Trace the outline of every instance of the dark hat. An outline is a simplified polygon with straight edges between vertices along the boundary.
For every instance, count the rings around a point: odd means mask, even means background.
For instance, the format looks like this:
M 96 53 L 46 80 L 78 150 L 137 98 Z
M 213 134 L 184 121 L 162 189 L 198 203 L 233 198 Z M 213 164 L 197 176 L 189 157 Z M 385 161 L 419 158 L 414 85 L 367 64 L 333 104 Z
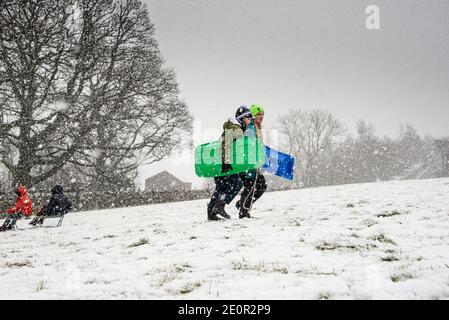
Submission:
M 60 185 L 55 185 L 51 190 L 52 194 L 61 194 L 63 191 L 63 187 Z
M 253 117 L 253 116 L 250 110 L 245 106 L 242 106 L 238 108 L 235 114 L 235 118 L 240 122 L 240 120 L 242 120 L 246 118 L 248 118 L 252 119 Z

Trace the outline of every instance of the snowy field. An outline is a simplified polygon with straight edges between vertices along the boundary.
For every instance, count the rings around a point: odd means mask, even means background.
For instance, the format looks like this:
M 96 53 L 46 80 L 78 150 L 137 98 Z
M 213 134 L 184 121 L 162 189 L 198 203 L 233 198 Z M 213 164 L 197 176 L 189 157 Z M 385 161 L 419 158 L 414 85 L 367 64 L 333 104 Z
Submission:
M 227 210 L 233 216 L 231 221 L 206 222 L 206 200 L 68 214 L 61 228 L 53 228 L 57 220 L 47 220 L 45 226 L 32 228 L 25 219 L 17 223 L 21 230 L 0 233 L 0 298 L 7 299 L 449 299 L 449 179 L 399 181 L 328 187 L 268 193 L 254 206 L 253 214 L 257 219 L 238 220 L 234 202 Z

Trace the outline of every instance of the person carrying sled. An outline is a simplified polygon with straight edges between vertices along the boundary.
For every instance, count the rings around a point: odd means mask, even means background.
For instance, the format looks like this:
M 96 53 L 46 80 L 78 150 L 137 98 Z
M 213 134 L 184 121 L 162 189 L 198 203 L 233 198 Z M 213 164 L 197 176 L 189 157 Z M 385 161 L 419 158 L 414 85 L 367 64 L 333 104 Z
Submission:
M 249 109 L 245 106 L 241 106 L 237 110 L 234 115 L 229 118 L 223 125 L 223 133 L 221 137 L 222 145 L 222 171 L 223 173 L 231 171 L 233 169 L 231 164 L 232 160 L 232 153 L 233 143 L 239 138 L 243 137 L 248 125 L 251 123 L 253 116 Z M 239 174 L 232 174 L 227 176 L 214 178 L 215 186 L 215 190 L 207 206 L 208 220 L 220 220 L 219 215 L 226 219 L 230 219 L 230 215 L 225 212 L 225 205 L 231 203 L 243 186 L 241 179 Z
M 42 208 L 36 216 L 29 224 L 36 226 L 37 224 L 42 225 L 46 217 L 66 215 L 70 209 L 71 211 L 71 203 L 68 199 L 63 193 L 63 187 L 59 185 L 55 185 L 51 190 L 52 195 L 50 198 L 48 203 L 42 207 Z
M 15 206 L 10 208 L 7 210 L 8 216 L 1 227 L 0 226 L 0 231 L 12 230 L 15 226 L 17 221 L 18 220 L 25 216 L 26 217 L 31 216 L 32 212 L 32 204 L 31 200 L 27 194 L 27 190 L 25 186 L 20 185 L 16 190 L 17 197 Z
M 266 190 L 267 186 L 265 178 L 261 172 L 260 168 L 252 170 L 240 173 L 240 177 L 243 183 L 244 188 L 241 194 L 240 200 L 237 201 L 236 206 L 239 211 L 239 218 L 251 218 L 250 211 L 253 205 L 263 194 Z M 251 112 L 254 117 L 254 121 L 249 124 L 247 129 L 245 132 L 245 136 L 254 137 L 261 141 L 263 140 L 261 129 L 262 131 L 262 124 L 264 117 L 264 109 L 258 105 L 252 105 L 250 109 Z

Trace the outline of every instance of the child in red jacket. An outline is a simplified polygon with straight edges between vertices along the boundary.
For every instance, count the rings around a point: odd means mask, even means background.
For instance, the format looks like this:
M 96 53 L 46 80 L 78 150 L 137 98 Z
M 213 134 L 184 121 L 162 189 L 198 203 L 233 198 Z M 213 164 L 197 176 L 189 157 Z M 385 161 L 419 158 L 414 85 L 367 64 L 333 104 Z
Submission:
M 20 219 L 24 216 L 27 217 L 32 214 L 32 203 L 30 199 L 26 193 L 27 191 L 25 186 L 20 185 L 16 191 L 17 197 L 15 206 L 7 210 L 7 212 L 9 215 L 6 219 L 4 223 L 0 228 L 0 231 L 10 230 L 13 229 L 18 219 Z

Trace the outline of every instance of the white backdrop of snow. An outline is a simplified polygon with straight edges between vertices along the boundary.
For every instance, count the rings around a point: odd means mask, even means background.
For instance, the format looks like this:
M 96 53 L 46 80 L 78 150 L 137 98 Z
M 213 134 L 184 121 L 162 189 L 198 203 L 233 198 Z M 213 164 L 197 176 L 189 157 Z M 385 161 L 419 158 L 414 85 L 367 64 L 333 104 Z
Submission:
M 257 219 L 239 220 L 233 203 L 227 210 L 234 218 L 230 221 L 206 222 L 206 200 L 183 202 L 68 214 L 61 228 L 53 228 L 57 220 L 47 220 L 43 227 L 33 228 L 24 220 L 18 222 L 20 230 L 0 233 L 0 298 L 7 299 L 306 299 L 449 299 L 449 179 L 398 181 L 348 185 L 268 193 L 254 206 L 253 214 Z

